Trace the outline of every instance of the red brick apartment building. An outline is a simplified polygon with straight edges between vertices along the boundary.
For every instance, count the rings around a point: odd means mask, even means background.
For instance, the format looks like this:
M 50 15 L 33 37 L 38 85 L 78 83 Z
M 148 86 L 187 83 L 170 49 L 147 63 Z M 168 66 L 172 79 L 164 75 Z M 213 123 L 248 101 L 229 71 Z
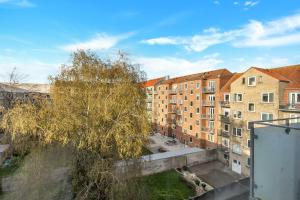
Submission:
M 190 146 L 195 146 L 205 148 L 217 148 L 217 128 L 219 124 L 218 116 L 219 108 L 217 103 L 220 97 L 220 90 L 232 76 L 231 72 L 225 69 L 211 71 L 174 78 L 163 81 L 156 87 L 156 92 L 154 96 L 155 107 L 154 108 L 156 114 L 155 119 L 156 127 L 156 131 L 164 135 L 175 137 L 182 142 Z

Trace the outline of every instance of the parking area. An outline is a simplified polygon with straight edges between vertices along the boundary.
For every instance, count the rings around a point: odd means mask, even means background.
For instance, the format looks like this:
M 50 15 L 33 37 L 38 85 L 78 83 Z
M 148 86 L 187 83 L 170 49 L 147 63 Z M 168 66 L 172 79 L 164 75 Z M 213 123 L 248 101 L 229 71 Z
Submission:
M 150 142 L 147 147 L 151 152 L 156 153 L 167 151 L 172 151 L 181 149 L 185 148 L 189 148 L 189 147 L 181 143 L 176 139 L 174 139 L 170 137 L 164 136 L 158 133 L 153 134 L 155 135 L 150 136 Z
M 203 180 L 215 188 L 218 188 L 224 186 L 240 179 L 244 177 L 230 170 L 229 168 L 219 161 L 213 161 L 205 163 L 202 164 L 189 167 L 189 171 L 196 174 L 199 178 Z

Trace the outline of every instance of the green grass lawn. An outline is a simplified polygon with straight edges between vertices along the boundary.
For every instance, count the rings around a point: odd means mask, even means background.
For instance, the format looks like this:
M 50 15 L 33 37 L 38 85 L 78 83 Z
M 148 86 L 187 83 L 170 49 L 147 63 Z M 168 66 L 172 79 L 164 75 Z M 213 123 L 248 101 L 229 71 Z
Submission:
M 175 170 L 172 170 L 168 171 L 152 175 L 143 177 L 142 180 L 142 184 L 146 184 L 145 185 L 148 189 L 151 196 L 151 199 L 156 200 L 175 200 L 186 199 L 191 196 L 194 196 L 195 193 L 193 189 L 188 186 L 186 182 L 182 179 L 179 173 L 178 174 Z

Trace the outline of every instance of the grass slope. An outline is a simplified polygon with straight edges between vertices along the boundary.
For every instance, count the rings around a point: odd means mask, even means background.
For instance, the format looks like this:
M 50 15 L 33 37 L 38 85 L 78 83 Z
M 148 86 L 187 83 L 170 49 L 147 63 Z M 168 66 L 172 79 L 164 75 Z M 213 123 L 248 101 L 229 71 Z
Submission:
M 179 173 L 178 173 L 174 170 L 163 172 L 152 175 L 143 177 L 142 180 L 142 184 L 146 184 L 145 185 L 148 189 L 151 196 L 151 199 L 156 200 L 173 200 L 186 199 L 191 196 L 194 196 L 194 190 L 188 186 L 186 182 L 181 178 Z

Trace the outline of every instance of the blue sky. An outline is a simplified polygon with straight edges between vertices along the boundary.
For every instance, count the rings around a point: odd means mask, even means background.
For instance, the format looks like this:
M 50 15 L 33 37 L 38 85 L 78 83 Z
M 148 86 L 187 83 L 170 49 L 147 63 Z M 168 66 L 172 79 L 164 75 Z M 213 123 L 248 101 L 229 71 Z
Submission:
M 134 63 L 139 63 L 149 78 L 167 75 L 175 76 L 182 75 L 220 68 L 227 68 L 233 72 L 242 71 L 251 66 L 272 67 L 300 63 L 300 0 L 169 0 L 103 0 L 99 1 L 93 0 L 88 1 L 78 0 L 0 0 L 0 81 L 5 81 L 8 73 L 15 66 L 20 73 L 28 75 L 26 82 L 47 82 L 47 77 L 57 73 L 61 64 L 70 62 L 70 53 L 77 49 L 91 49 L 102 57 L 113 57 L 118 50 L 126 51 Z

